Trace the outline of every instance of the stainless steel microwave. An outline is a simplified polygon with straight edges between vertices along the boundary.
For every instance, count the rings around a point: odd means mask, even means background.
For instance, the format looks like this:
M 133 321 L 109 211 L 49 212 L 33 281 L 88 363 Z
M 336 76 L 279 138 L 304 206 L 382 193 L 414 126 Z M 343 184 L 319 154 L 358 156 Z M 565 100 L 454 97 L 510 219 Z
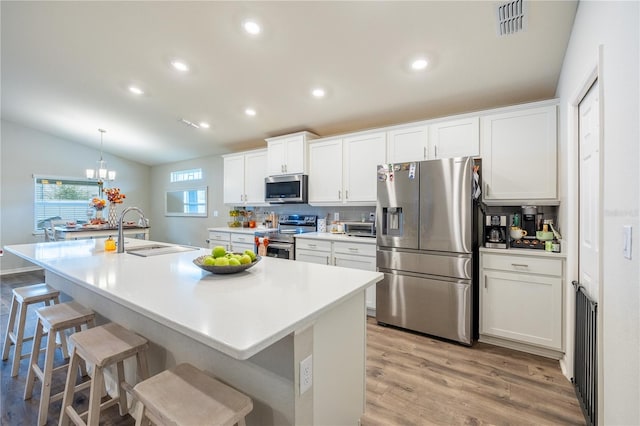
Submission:
M 292 174 L 294 175 L 272 176 L 265 178 L 265 201 L 272 204 L 299 203 L 307 203 L 308 199 L 308 176 L 301 174 Z

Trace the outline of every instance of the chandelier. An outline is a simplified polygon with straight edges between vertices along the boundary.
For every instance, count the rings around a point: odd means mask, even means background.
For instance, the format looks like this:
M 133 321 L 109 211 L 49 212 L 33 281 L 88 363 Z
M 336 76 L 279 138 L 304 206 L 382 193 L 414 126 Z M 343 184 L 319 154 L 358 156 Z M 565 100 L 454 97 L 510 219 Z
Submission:
M 102 187 L 102 184 L 106 181 L 112 181 L 115 179 L 116 173 L 115 171 L 107 169 L 107 164 L 105 160 L 103 160 L 103 136 L 106 130 L 102 129 L 97 129 L 100 133 L 100 159 L 96 163 L 96 167 L 86 169 L 86 175 L 87 179 L 97 179 L 99 185 Z

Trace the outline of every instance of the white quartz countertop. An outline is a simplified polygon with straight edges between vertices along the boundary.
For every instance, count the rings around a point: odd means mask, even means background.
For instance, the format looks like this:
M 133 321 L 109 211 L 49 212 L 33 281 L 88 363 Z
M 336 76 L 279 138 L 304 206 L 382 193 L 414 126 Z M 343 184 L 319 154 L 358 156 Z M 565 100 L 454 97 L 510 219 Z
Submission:
M 276 231 L 278 228 L 274 228 L 258 227 L 254 228 L 232 227 L 213 227 L 211 228 L 207 228 L 208 231 L 228 232 L 233 233 L 238 233 L 254 235 L 255 232 L 259 232 Z
M 513 248 L 503 249 L 488 248 L 484 247 L 480 247 L 479 250 L 480 252 L 501 254 L 506 255 L 511 255 L 528 256 L 537 257 L 560 258 L 566 258 L 566 254 L 562 252 L 558 253 L 550 252 L 540 249 Z
M 211 251 L 205 249 L 146 257 L 141 257 L 126 253 L 103 252 L 103 239 L 94 239 L 17 245 L 4 247 L 10 252 L 159 322 L 230 356 L 242 360 L 247 359 L 289 334 L 313 324 L 314 319 L 350 297 L 382 279 L 380 273 L 265 257 L 255 266 L 237 274 L 215 275 L 202 270 L 192 263 L 193 259 Z M 125 238 L 126 248 L 165 243 Z
M 368 237 L 363 237 L 351 236 L 344 234 L 337 233 L 319 232 L 314 232 L 310 233 L 296 234 L 295 237 L 300 238 L 321 240 L 336 241 L 369 244 L 376 245 L 376 238 Z

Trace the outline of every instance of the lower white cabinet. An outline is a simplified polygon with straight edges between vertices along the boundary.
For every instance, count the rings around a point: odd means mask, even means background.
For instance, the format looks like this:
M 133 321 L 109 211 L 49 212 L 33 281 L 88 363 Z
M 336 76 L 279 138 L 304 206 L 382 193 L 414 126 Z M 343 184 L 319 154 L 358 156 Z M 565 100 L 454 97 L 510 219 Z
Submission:
M 480 313 L 480 341 L 491 343 L 555 358 L 561 357 L 563 349 L 562 333 L 563 313 L 563 272 L 564 262 L 563 258 L 556 258 L 527 255 L 517 255 L 481 252 Z
M 218 246 L 223 246 L 229 252 L 231 245 L 230 234 L 229 232 L 209 230 L 209 236 L 208 238 L 209 248 L 213 249 L 211 248 Z
M 230 233 L 231 243 L 231 247 L 230 251 L 242 253 L 246 250 L 250 250 L 256 253 L 255 238 L 254 234 L 240 233 Z
M 376 245 L 374 244 L 340 241 L 331 241 L 308 238 L 296 237 L 296 261 L 300 261 L 372 271 L 376 271 Z M 368 310 L 374 311 L 376 307 L 375 293 L 376 291 L 375 284 L 366 290 L 366 302 Z
M 238 252 L 243 252 L 248 249 L 255 252 L 256 250 L 254 238 L 254 233 L 238 233 L 223 231 L 219 231 L 209 230 L 209 248 L 212 248 L 216 246 L 223 246 L 227 251 Z

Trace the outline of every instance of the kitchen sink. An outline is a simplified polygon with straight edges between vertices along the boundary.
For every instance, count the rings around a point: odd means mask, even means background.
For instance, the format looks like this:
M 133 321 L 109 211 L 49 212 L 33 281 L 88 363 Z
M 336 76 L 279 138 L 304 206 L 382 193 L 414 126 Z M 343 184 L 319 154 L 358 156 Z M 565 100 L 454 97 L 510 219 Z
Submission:
M 150 246 L 145 246 L 128 249 L 124 250 L 130 254 L 143 257 L 147 257 L 166 254 L 171 254 L 184 252 L 197 250 L 197 248 L 184 246 L 170 245 L 148 245 Z

